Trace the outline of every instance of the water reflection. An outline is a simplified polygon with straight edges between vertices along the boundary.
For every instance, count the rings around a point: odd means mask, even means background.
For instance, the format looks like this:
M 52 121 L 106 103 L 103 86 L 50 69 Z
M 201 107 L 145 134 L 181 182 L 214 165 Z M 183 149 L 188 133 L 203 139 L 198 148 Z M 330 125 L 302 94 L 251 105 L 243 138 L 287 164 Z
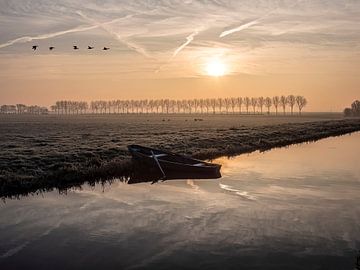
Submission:
M 345 199 L 349 196 L 352 198 L 359 198 L 358 190 L 359 186 L 360 173 L 358 153 L 355 149 L 360 149 L 360 134 L 355 134 L 334 138 L 328 138 L 315 143 L 296 145 L 286 148 L 277 149 L 264 153 L 255 153 L 247 155 L 243 155 L 233 158 L 222 158 L 214 161 L 223 165 L 222 166 L 223 177 L 221 181 L 222 185 L 226 185 L 228 191 L 230 186 L 235 193 L 246 192 L 256 197 L 269 198 L 287 201 L 304 196 L 304 200 L 307 195 L 310 197 L 305 200 L 319 199 L 319 197 L 327 198 L 328 200 Z
M 130 174 L 130 175 L 125 182 L 129 184 L 148 183 L 146 182 L 156 183 L 160 181 L 178 180 L 199 179 L 217 179 L 222 177 L 220 171 L 202 172 L 201 173 L 189 171 L 187 172 L 183 172 L 167 170 L 165 177 L 159 169 L 155 166 L 149 167 L 147 166 L 145 167 L 137 163 L 139 162 L 134 161 L 134 170 Z
M 306 143 L 277 149 L 262 153 L 257 152 L 252 154 L 243 155 L 233 158 L 222 158 L 214 161 L 222 164 L 222 172 L 228 176 L 234 174 L 254 172 L 266 175 L 267 178 L 279 179 L 291 177 L 304 177 L 304 175 L 311 175 L 319 173 L 323 174 L 325 170 L 331 174 L 331 172 L 350 171 L 358 167 L 359 162 L 357 148 L 360 144 L 355 138 L 359 138 L 359 133 L 335 138 L 324 139 L 315 143 Z M 339 145 L 339 140 L 342 143 Z
M 44 268 L 49 269 L 158 269 L 179 268 L 200 269 L 351 269 L 355 266 L 356 250 L 360 248 L 360 172 L 356 148 L 360 149 L 360 133 L 323 140 L 316 143 L 241 156 L 231 159 L 219 159 L 214 162 L 223 164 L 223 177 L 219 180 L 186 180 L 161 182 L 155 185 L 144 183 L 133 185 L 118 182 L 68 191 L 67 195 L 60 195 L 56 192 L 45 193 L 41 196 L 32 196 L 18 200 L 10 200 L 0 206 L 0 269 Z

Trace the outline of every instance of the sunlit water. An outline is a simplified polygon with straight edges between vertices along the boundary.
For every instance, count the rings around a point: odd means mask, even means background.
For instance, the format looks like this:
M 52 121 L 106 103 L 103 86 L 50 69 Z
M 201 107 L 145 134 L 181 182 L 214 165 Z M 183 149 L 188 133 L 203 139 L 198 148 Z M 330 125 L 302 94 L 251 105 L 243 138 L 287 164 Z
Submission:
M 174 181 L 151 185 L 147 184 L 128 185 L 118 182 L 109 186 L 70 191 L 64 196 L 55 192 L 24 198 L 20 200 L 8 200 L 0 206 L 0 269 L 163 269 L 176 268 L 237 269 L 354 269 L 357 251 L 360 247 L 360 133 L 340 137 L 327 139 L 314 143 L 299 145 L 227 159 L 223 158 L 216 161 L 223 164 L 223 178 L 219 180 Z

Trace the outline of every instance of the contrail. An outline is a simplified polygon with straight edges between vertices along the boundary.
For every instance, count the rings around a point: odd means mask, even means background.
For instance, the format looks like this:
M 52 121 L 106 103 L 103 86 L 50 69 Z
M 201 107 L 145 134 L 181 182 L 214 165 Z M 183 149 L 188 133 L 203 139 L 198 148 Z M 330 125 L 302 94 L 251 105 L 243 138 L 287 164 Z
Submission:
M 198 29 L 197 31 L 193 32 L 193 33 L 186 37 L 186 42 L 184 43 L 175 50 L 171 58 L 164 64 L 158 67 L 155 71 L 155 73 L 157 73 L 159 72 L 174 59 L 177 55 L 179 53 L 194 40 L 195 36 L 197 36 L 199 33 Z
M 124 44 L 129 48 L 148 58 L 152 57 L 147 53 L 145 49 L 136 44 L 125 39 L 119 34 L 113 30 L 105 24 L 99 22 L 87 16 L 80 11 L 77 11 L 78 16 L 79 15 L 90 23 L 93 24 L 93 27 L 99 27 L 101 28 L 113 36 L 115 39 Z M 135 15 L 128 15 L 123 18 L 120 19 L 127 19 L 132 17 Z
M 98 25 L 84 26 L 79 26 L 75 28 L 70 29 L 57 32 L 53 33 L 49 33 L 36 36 L 27 36 L 8 41 L 6 43 L 0 44 L 0 49 L 6 47 L 13 45 L 17 43 L 26 43 L 35 40 L 41 40 L 55 37 L 63 35 L 70 33 L 82 32 L 98 28 L 105 25 L 111 24 L 115 22 L 120 19 L 115 19 Z
M 244 30 L 250 27 L 259 23 L 264 19 L 275 12 L 276 12 L 277 9 L 276 9 L 269 11 L 269 12 L 257 19 L 244 24 L 232 29 L 227 30 L 222 32 L 219 37 L 221 38 L 234 33 Z
M 85 31 L 91 30 L 96 28 L 99 26 L 80 26 L 75 28 L 67 30 L 57 32 L 53 33 L 44 34 L 36 36 L 28 36 L 22 37 L 12 40 L 9 41 L 0 45 L 0 49 L 6 47 L 13 45 L 17 43 L 24 43 L 29 42 L 35 40 L 41 40 L 55 37 L 70 33 L 80 32 Z
M 219 37 L 221 38 L 234 33 L 237 32 L 241 31 L 250 27 L 259 23 L 259 20 L 256 20 L 252 21 L 248 23 L 247 23 L 235 28 L 222 32 Z
M 195 32 L 186 37 L 186 39 L 185 43 L 181 44 L 174 52 L 171 58 L 164 64 L 158 67 L 155 71 L 155 73 L 158 73 L 167 65 L 175 58 L 178 53 L 182 51 L 186 46 L 190 44 L 199 33 L 199 31 L 195 31 Z
M 187 46 L 194 40 L 195 36 L 197 36 L 199 33 L 199 31 L 196 31 L 194 32 L 188 36 L 186 38 L 186 42 L 184 43 L 174 51 L 173 56 L 174 57 Z

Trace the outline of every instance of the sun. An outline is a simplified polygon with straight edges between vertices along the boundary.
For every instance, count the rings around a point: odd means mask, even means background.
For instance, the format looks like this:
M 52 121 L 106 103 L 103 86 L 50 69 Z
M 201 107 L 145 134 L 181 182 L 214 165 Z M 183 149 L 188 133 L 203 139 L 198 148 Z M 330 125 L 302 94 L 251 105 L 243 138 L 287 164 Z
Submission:
M 206 69 L 207 75 L 211 76 L 216 77 L 224 76 L 226 72 L 226 68 L 224 63 L 219 59 L 211 59 L 206 65 Z

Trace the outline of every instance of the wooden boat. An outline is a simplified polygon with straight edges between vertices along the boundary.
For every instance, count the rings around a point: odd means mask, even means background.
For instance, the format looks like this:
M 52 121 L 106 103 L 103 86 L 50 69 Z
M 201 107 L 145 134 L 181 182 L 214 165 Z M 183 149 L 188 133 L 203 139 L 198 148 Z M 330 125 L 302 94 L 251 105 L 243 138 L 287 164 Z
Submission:
M 221 165 L 206 162 L 181 155 L 137 145 L 130 145 L 128 148 L 134 159 L 141 168 L 143 170 L 149 171 L 149 174 L 154 172 L 160 175 L 159 179 L 167 180 L 170 179 L 212 179 L 221 177 L 220 171 Z

